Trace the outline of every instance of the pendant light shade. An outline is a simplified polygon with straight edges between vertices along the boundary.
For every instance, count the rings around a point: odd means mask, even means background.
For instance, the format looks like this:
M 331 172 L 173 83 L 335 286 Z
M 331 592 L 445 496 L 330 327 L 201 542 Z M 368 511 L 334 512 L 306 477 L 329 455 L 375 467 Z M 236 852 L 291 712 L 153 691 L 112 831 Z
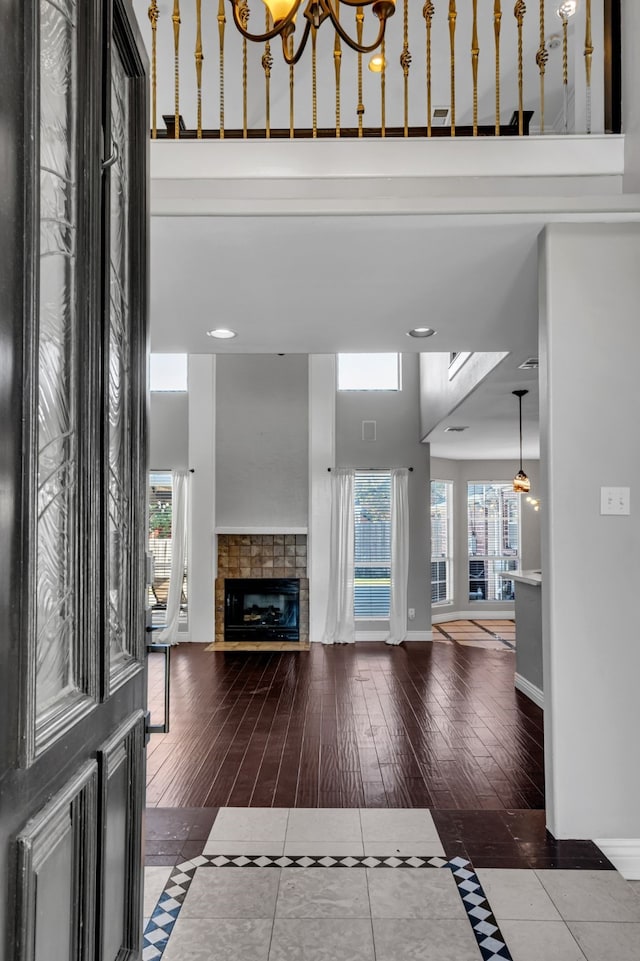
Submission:
M 513 491 L 520 493 L 529 493 L 531 486 L 531 481 L 523 470 L 522 459 L 522 397 L 528 393 L 528 390 L 516 390 L 512 392 L 519 399 L 519 442 L 520 462 L 519 469 L 513 480 Z

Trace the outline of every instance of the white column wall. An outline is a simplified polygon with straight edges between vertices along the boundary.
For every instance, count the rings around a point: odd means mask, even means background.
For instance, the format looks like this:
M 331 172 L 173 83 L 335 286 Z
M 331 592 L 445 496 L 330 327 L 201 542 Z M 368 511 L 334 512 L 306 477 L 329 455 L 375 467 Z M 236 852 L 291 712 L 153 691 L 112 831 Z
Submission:
M 190 639 L 195 642 L 211 643 L 214 639 L 214 581 L 216 574 L 214 567 L 215 545 L 214 541 L 215 513 L 215 354 L 193 355 L 189 356 L 188 376 L 189 380 L 189 463 L 192 468 L 189 527 L 189 607 Z
M 622 50 L 622 112 L 623 130 L 625 137 L 625 161 L 624 188 L 625 192 L 640 192 L 640 97 L 637 93 L 640 89 L 640 57 L 638 57 L 638 44 L 640 40 L 640 3 L 636 0 L 622 0 L 621 10 L 622 24 L 621 40 Z
M 331 494 L 330 474 L 327 468 L 335 466 L 336 356 L 332 354 L 309 355 L 309 508 L 308 531 L 308 572 L 310 583 L 310 641 L 321 641 L 324 631 L 329 591 L 329 569 Z
M 547 815 L 549 830 L 558 838 L 625 839 L 637 852 L 640 866 L 640 747 L 637 704 L 640 663 L 637 598 L 640 581 L 640 391 L 638 375 L 640 348 L 640 226 L 636 225 L 548 225 L 540 244 L 540 383 L 541 423 L 543 619 Z M 631 486 L 631 516 L 600 516 L 600 487 Z

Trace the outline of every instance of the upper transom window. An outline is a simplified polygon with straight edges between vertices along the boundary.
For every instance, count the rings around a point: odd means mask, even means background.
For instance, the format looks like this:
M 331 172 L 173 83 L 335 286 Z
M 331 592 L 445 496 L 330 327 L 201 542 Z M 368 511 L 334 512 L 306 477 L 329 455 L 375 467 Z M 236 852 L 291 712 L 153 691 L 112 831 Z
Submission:
M 186 392 L 188 388 L 187 354 L 151 353 L 150 358 L 150 391 L 155 392 Z
M 338 358 L 338 390 L 369 391 L 397 391 L 401 389 L 400 376 L 400 355 L 396 353 L 339 353 Z

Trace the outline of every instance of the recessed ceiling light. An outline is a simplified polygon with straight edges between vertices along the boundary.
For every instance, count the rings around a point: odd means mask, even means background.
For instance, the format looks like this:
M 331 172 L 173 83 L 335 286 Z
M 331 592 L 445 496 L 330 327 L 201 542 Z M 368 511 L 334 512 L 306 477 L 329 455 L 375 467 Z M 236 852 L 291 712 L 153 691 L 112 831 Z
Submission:
M 230 329 L 224 328 L 218 328 L 207 331 L 207 336 L 209 336 L 218 339 L 231 339 L 237 336 L 236 332 Z
M 417 327 L 407 332 L 407 335 L 416 338 L 426 338 L 432 336 L 437 332 L 433 329 L 428 327 Z

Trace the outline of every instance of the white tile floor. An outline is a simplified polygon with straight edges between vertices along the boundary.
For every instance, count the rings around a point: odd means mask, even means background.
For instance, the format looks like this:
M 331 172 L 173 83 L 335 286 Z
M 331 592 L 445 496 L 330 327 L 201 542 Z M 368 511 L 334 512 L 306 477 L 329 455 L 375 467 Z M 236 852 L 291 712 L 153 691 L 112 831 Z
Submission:
M 489 957 L 508 958 L 508 953 L 481 952 L 450 868 L 326 867 L 212 867 L 209 863 L 196 869 L 168 941 L 149 942 L 143 954 L 144 961 L 286 961 L 478 961 Z M 640 961 L 640 884 L 630 884 L 612 871 L 478 869 L 477 875 L 513 961 Z M 430 814 L 425 810 L 221 809 L 203 851 L 206 855 L 282 855 L 388 856 L 445 854 Z M 176 869 L 148 868 L 145 877 L 145 917 L 152 908 Z

